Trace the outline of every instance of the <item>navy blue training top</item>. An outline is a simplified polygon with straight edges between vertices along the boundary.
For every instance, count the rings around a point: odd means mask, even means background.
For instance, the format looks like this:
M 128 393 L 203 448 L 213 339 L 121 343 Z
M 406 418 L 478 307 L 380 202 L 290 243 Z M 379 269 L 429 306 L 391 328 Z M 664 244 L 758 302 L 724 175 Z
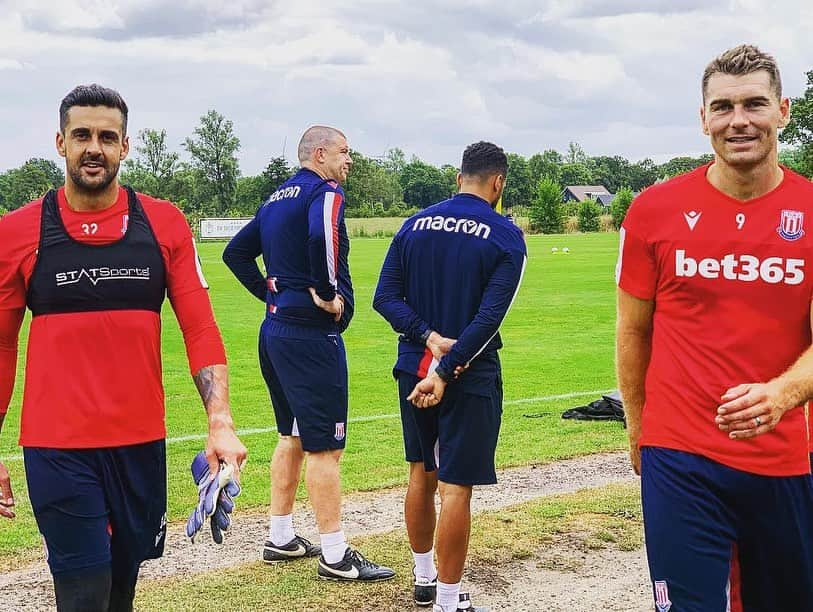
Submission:
M 229 243 L 223 253 L 223 260 L 240 282 L 254 295 L 267 303 L 266 316 L 278 321 L 344 331 L 353 315 L 353 292 L 348 263 L 349 243 L 344 217 L 344 193 L 336 181 L 324 179 L 310 169 L 302 168 L 267 198 L 254 217 Z M 322 300 L 332 301 L 337 292 L 344 298 L 345 306 L 342 322 L 334 323 L 333 315 L 316 307 L 309 292 L 311 286 Z M 266 275 L 261 274 L 255 259 L 262 253 Z
M 420 338 L 428 330 L 433 330 L 446 337 L 458 339 L 451 351 L 440 360 L 439 367 L 449 375 L 459 366 L 471 364 L 471 368 L 460 378 L 474 380 L 478 370 L 497 368 L 496 351 L 502 346 L 498 330 L 517 292 L 525 266 L 527 252 L 522 231 L 491 208 L 488 202 L 472 194 L 461 193 L 425 209 L 407 220 L 395 236 L 384 261 L 372 306 L 401 334 L 395 370 L 425 376 L 432 367 L 432 355 Z

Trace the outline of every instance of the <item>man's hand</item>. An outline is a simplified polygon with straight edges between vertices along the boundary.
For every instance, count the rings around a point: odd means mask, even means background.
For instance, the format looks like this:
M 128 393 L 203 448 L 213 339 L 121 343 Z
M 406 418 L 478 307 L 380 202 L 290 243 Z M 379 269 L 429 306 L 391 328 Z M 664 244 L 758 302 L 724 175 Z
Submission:
M 437 374 L 433 372 L 425 378 L 417 383 L 414 389 L 406 399 L 412 402 L 417 408 L 428 408 L 436 405 L 441 401 L 444 394 L 447 383 L 440 378 Z
M 209 418 L 209 431 L 205 451 L 205 457 L 209 466 L 209 470 L 213 473 L 217 472 L 221 463 L 231 466 L 234 480 L 239 483 L 241 470 L 246 462 L 247 450 L 237 436 L 230 418 L 225 423 L 217 419 Z
M 447 338 L 432 330 L 426 341 L 426 347 L 429 348 L 434 358 L 439 361 L 445 355 L 449 352 L 456 341 L 456 339 Z
M 337 322 L 341 320 L 342 315 L 344 308 L 344 299 L 337 293 L 333 300 L 329 302 L 321 299 L 316 292 L 314 288 L 309 288 L 309 291 L 312 297 L 314 304 L 319 308 L 334 315 L 334 320 Z
M 715 422 L 721 431 L 728 432 L 730 439 L 748 439 L 772 431 L 778 425 L 785 412 L 796 406 L 787 404 L 787 396 L 783 393 L 779 383 L 773 381 L 766 383 L 756 383 L 742 384 L 729 389 L 720 397 L 723 402 L 719 407 Z
M 16 516 L 14 510 L 15 503 L 8 471 L 2 462 L 0 462 L 0 515 L 9 518 L 13 518 Z

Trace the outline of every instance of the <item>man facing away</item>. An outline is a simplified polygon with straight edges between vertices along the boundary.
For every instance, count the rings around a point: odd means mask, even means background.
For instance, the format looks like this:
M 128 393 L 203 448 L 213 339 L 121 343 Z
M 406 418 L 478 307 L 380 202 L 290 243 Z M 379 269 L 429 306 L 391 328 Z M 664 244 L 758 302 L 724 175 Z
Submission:
M 406 459 L 409 463 L 409 484 L 405 502 L 405 519 L 415 564 L 415 603 L 430 606 L 436 595 L 436 612 L 448 612 L 459 609 L 486 610 L 472 607 L 469 597 L 459 589 L 468 548 L 472 486 L 497 483 L 494 461 L 502 410 L 502 376 L 497 351 L 502 345 L 498 330 L 517 292 L 526 261 L 526 249 L 521 230 L 493 210 L 503 190 L 508 164 L 502 148 L 488 142 L 478 142 L 465 149 L 458 180 L 459 194 L 427 208 L 406 221 L 393 240 L 383 265 L 372 306 L 399 332 L 398 357 L 393 372 L 398 381 Z M 440 518 L 436 521 L 434 495 L 439 488 L 441 500 Z M 437 526 L 438 569 L 435 565 L 433 543 Z
M 232 465 L 237 475 L 247 451 L 235 435 L 229 405 L 225 352 L 198 263 L 191 232 L 182 213 L 174 206 L 118 185 L 119 164 L 128 154 L 127 106 L 118 92 L 96 85 L 75 87 L 61 102 L 55 148 L 66 161 L 66 186 L 1 218 L 0 228 L 0 427 L 8 407 L 15 377 L 18 336 L 26 305 L 32 312 L 28 348 L 20 434 L 30 500 L 44 542 L 59 611 L 131 610 L 140 562 L 162 556 L 166 526 L 165 416 L 160 353 L 160 308 L 167 293 L 184 335 L 190 368 L 208 414 L 206 456 L 213 472 L 221 461 Z M 13 496 L 6 468 L 0 462 L 0 516 L 13 517 Z
M 262 557 L 269 563 L 319 555 L 318 576 L 325 579 L 365 581 L 385 580 L 395 576 L 391 569 L 374 564 L 348 546 L 341 525 L 340 459 L 346 442 L 348 405 L 347 366 L 342 334 L 353 314 L 353 294 L 348 265 L 349 241 L 344 220 L 344 194 L 339 184 L 345 180 L 352 162 L 345 134 L 331 127 L 314 126 L 305 131 L 297 148 L 301 169 L 269 196 L 251 221 L 232 240 L 223 253 L 224 262 L 251 293 L 266 304 L 266 315 L 261 327 L 259 345 L 260 366 L 272 400 L 279 438 L 271 463 L 271 511 L 269 536 Z M 321 549 L 295 533 L 292 512 L 304 460 L 306 488 L 315 512 L 320 537 Z M 255 260 L 262 253 L 266 274 L 261 274 Z
M 725 52 L 710 63 L 703 74 L 701 120 L 715 153 L 713 162 L 643 192 L 632 205 L 622 227 L 618 269 L 617 368 L 626 411 L 632 466 L 641 476 L 646 546 L 656 605 L 660 611 L 813 610 L 813 502 L 804 403 L 813 396 L 813 353 L 810 348 L 813 242 L 805 226 L 813 214 L 813 183 L 778 165 L 777 132 L 789 119 L 789 101 L 782 96 L 780 74 L 774 58 L 748 44 Z

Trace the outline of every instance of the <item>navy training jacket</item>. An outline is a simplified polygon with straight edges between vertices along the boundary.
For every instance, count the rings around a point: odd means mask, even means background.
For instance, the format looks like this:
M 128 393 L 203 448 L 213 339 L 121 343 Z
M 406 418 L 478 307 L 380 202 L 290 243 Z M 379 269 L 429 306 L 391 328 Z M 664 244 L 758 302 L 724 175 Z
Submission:
M 400 333 L 397 361 L 394 370 L 424 376 L 434 367 L 432 355 L 419 338 L 428 330 L 433 330 L 446 337 L 458 339 L 451 351 L 436 364 L 446 373 L 451 375 L 457 366 L 472 365 L 460 378 L 474 382 L 478 371 L 498 368 L 497 350 L 502 346 L 498 330 L 517 292 L 524 270 L 527 253 L 522 231 L 511 222 L 492 209 L 488 202 L 474 195 L 462 193 L 425 209 L 407 220 L 395 236 L 384 261 L 372 306 Z
M 343 331 L 348 326 L 354 310 L 353 288 L 348 266 L 349 240 L 344 219 L 344 193 L 336 181 L 324 179 L 310 169 L 302 168 L 267 198 L 254 217 L 229 243 L 223 253 L 223 260 L 240 282 L 254 295 L 267 304 L 266 316 L 277 321 Z M 322 300 L 331 301 L 338 292 L 345 300 L 343 319 L 337 324 L 332 315 L 314 305 L 308 287 L 313 287 Z M 266 274 L 262 274 L 256 263 L 258 255 L 262 255 Z

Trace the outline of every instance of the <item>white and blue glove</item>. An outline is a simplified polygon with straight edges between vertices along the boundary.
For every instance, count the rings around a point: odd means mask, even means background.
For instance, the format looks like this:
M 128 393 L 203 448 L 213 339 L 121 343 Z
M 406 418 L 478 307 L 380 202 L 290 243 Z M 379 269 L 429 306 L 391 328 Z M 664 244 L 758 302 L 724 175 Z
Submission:
M 195 537 L 206 521 L 210 518 L 212 538 L 219 545 L 223 540 L 222 532 L 227 530 L 230 525 L 230 514 L 234 508 L 234 503 L 233 499 L 239 495 L 241 490 L 239 485 L 233 478 L 233 466 L 221 463 L 217 474 L 211 474 L 204 451 L 200 451 L 194 458 L 191 465 L 191 473 L 198 488 L 199 500 L 197 505 L 189 517 L 186 528 L 186 535 L 194 542 Z

